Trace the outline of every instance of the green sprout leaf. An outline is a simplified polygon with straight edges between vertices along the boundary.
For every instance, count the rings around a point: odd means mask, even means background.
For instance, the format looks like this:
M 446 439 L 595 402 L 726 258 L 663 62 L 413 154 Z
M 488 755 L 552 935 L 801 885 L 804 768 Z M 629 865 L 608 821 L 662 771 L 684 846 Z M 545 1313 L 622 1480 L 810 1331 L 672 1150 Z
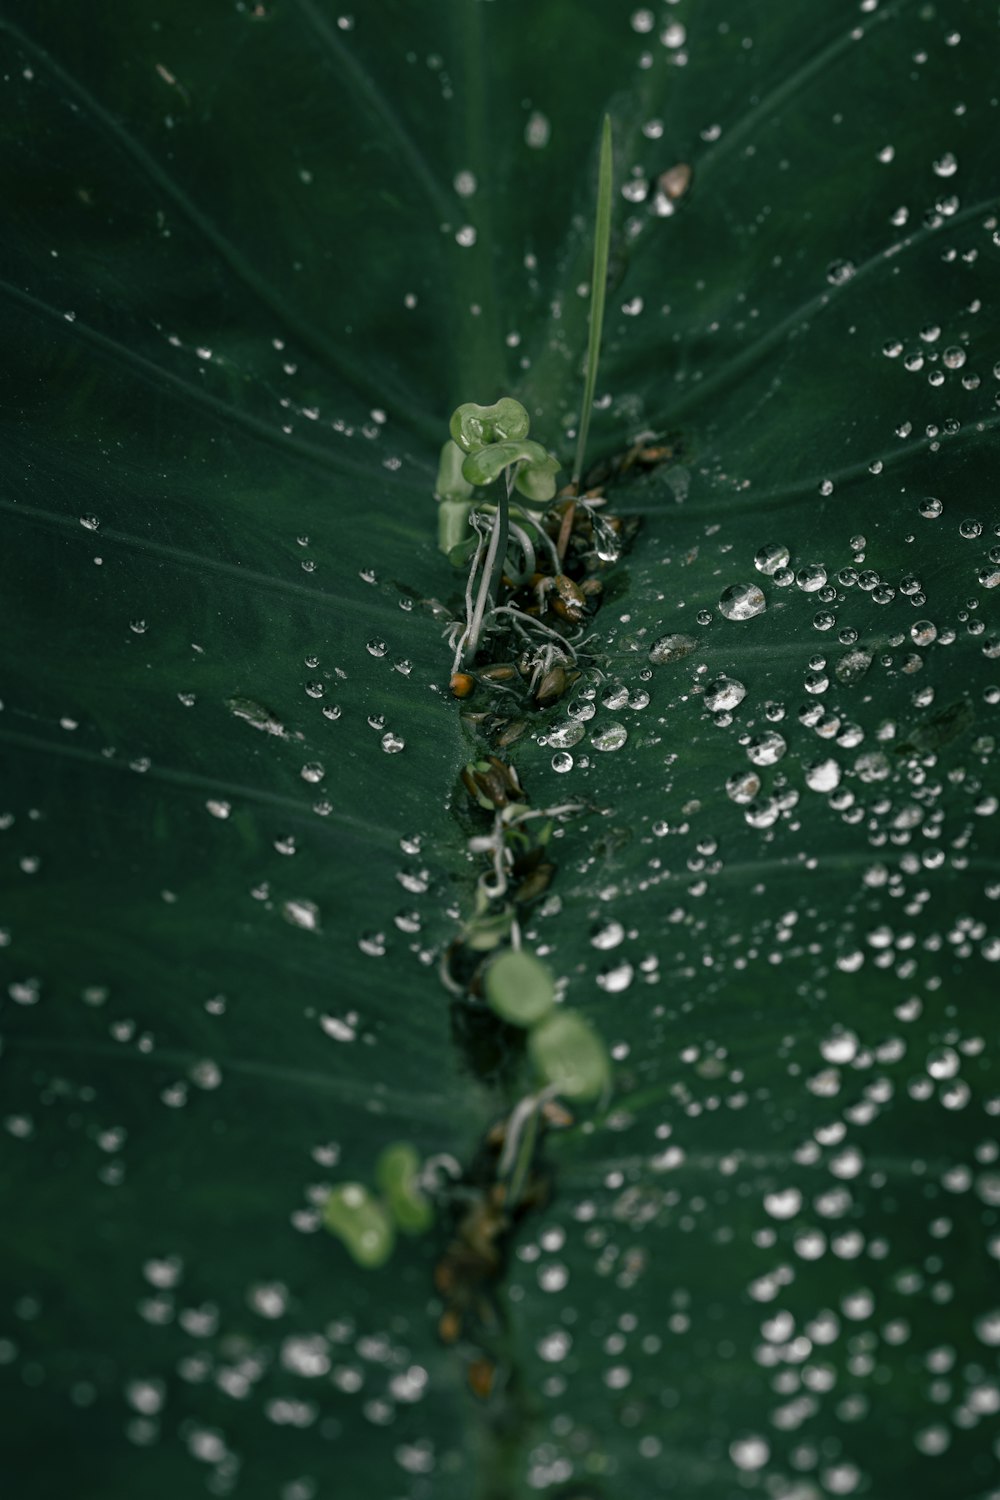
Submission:
M 515 482 L 519 491 L 530 499 L 535 499 L 543 490 L 548 489 L 547 500 L 555 493 L 555 474 L 559 468 L 558 462 L 535 440 L 508 440 L 485 447 L 465 459 L 462 470 L 464 477 L 474 485 L 491 484 L 505 468 L 516 463 L 520 465 Z M 532 477 L 525 488 L 525 469 L 531 469 L 538 478 Z
M 323 1211 L 323 1220 L 326 1227 L 339 1238 L 353 1259 L 360 1265 L 367 1268 L 377 1268 L 388 1260 L 394 1247 L 395 1231 L 392 1221 L 384 1205 L 375 1198 L 362 1183 L 345 1183 L 334 1188 L 327 1199 Z
M 548 967 L 531 954 L 521 951 L 507 950 L 492 961 L 486 971 L 484 982 L 487 1000 L 493 1010 L 505 1020 L 523 1027 L 534 1026 L 548 1016 L 554 1006 L 555 990 L 552 974 Z
M 474 537 L 470 536 L 469 517 L 472 507 L 468 501 L 449 499 L 441 500 L 438 510 L 438 543 L 440 551 L 450 558 L 454 557 L 455 549 L 461 549 L 460 561 L 464 561 L 470 549 L 466 544 L 474 544 Z
M 604 1043 L 585 1019 L 574 1010 L 560 1010 L 530 1032 L 528 1046 L 531 1057 L 542 1078 L 567 1098 L 583 1101 L 595 1099 L 609 1087 L 611 1074 L 609 1058 Z
M 433 1207 L 420 1188 L 418 1178 L 422 1159 L 410 1143 L 396 1143 L 383 1150 L 376 1167 L 376 1181 L 387 1201 L 396 1224 L 402 1232 L 412 1235 L 424 1232 L 434 1221 Z
M 456 444 L 468 454 L 472 454 L 489 445 L 510 440 L 515 441 L 526 438 L 530 429 L 530 419 L 524 407 L 513 398 L 503 397 L 491 406 L 482 406 L 475 403 L 466 403 L 457 408 L 450 419 L 450 433 Z
M 462 466 L 465 455 L 460 447 L 450 439 L 441 447 L 435 493 L 443 501 L 464 501 L 470 499 L 474 487 L 462 475 Z
M 515 473 L 515 487 L 532 505 L 545 505 L 554 497 L 557 487 L 555 476 L 561 467 L 555 458 L 547 454 L 544 460 L 529 464 L 521 463 Z

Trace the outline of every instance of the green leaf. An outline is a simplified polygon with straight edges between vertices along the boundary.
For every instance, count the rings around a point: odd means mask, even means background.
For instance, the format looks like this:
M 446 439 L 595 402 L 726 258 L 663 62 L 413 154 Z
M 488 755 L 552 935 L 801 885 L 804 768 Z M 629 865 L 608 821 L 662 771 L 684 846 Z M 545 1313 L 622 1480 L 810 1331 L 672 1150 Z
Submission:
M 530 419 L 522 404 L 509 397 L 504 397 L 488 407 L 469 402 L 456 409 L 451 418 L 450 431 L 455 444 L 471 456 L 489 446 L 509 441 L 517 442 L 526 438 L 530 428 Z
M 609 1089 L 611 1081 L 610 1063 L 604 1042 L 584 1017 L 574 1010 L 562 1009 L 531 1030 L 528 1040 L 529 1053 L 542 1079 L 566 1098 L 583 1102 L 597 1099 Z
M 338 1237 L 354 1260 L 361 1266 L 370 1269 L 382 1266 L 391 1255 L 394 1245 L 394 1231 L 392 1222 L 383 1205 L 371 1195 L 367 1188 L 358 1183 L 346 1183 L 334 1188 L 326 1199 L 323 1208 L 323 1221 L 327 1229 Z
M 463 477 L 462 468 L 464 460 L 463 450 L 454 442 L 450 440 L 441 446 L 436 487 L 435 492 L 443 502 L 462 502 L 470 499 L 474 487 Z
M 383 1151 L 376 1166 L 376 1182 L 387 1200 L 396 1224 L 404 1233 L 412 1235 L 425 1232 L 433 1223 L 434 1215 L 432 1205 L 422 1190 L 418 1180 L 421 1164 L 420 1155 L 410 1143 L 396 1143 Z
M 998 884 L 996 378 L 1000 334 L 995 10 L 969 0 L 582 7 L 565 0 L 337 8 L 316 0 L 105 6 L 10 0 L 3 6 L 3 475 L 2 1171 L 9 1211 L 1 1256 L 5 1487 L 15 1496 L 372 1495 L 514 1500 L 563 1486 L 607 1495 L 983 1497 L 995 1465 Z M 433 493 L 450 414 L 471 395 L 510 393 L 542 445 L 572 473 L 592 284 L 596 160 L 605 112 L 614 119 L 615 171 L 604 327 L 586 458 L 614 513 L 643 523 L 605 586 L 566 706 L 594 709 L 577 744 L 559 750 L 541 710 L 511 750 L 533 809 L 585 805 L 555 825 L 552 887 L 518 921 L 613 1056 L 613 1097 L 561 1130 L 546 1120 L 502 1280 L 483 1295 L 498 1375 L 488 1404 L 465 1394 L 477 1331 L 438 1341 L 435 1271 L 490 1169 L 489 1131 L 511 1114 L 522 1073 L 496 1018 L 438 982 L 474 902 L 466 841 L 487 817 L 454 784 L 485 747 L 446 690 L 464 584 L 437 549 Z M 455 1214 L 373 1274 L 321 1232 L 324 1200 L 401 1139 L 456 1185 Z M 750 584 L 763 592 L 764 612 L 729 618 L 719 600 Z M 665 635 L 685 641 L 658 666 L 648 651 Z
M 547 478 L 557 470 L 559 466 L 539 443 L 532 440 L 495 442 L 478 450 L 465 459 L 462 469 L 463 476 L 473 485 L 485 485 L 493 482 L 507 466 L 522 462 L 525 468 L 538 471 Z
M 438 506 L 437 513 L 439 550 L 451 558 L 458 548 L 463 561 L 468 551 L 468 543 L 472 543 L 474 548 L 475 538 L 470 535 L 469 518 L 472 507 L 469 502 L 461 500 L 445 499 Z
M 578 484 L 583 471 L 598 369 L 607 288 L 611 225 L 611 208 L 613 189 L 612 127 L 610 117 L 605 115 L 602 132 L 595 216 L 592 271 L 590 283 L 590 313 L 584 387 L 572 481 Z
M 529 952 L 524 951 L 506 950 L 492 960 L 485 971 L 484 982 L 486 997 L 493 1010 L 505 1020 L 519 1026 L 530 1027 L 543 1020 L 553 1007 L 555 995 L 554 981 L 550 969 Z

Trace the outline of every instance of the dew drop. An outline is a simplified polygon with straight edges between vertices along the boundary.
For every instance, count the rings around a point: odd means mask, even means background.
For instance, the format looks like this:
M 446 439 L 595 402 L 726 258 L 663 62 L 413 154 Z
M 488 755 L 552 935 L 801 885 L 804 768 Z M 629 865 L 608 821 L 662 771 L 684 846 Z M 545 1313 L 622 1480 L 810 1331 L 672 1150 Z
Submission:
M 735 679 L 723 676 L 715 680 L 706 690 L 704 697 L 706 707 L 712 712 L 729 712 L 740 704 L 746 695 L 746 689 L 743 683 Z
M 783 757 L 787 749 L 787 743 L 783 736 L 776 731 L 770 730 L 752 739 L 746 747 L 747 756 L 755 766 L 771 766 Z
M 821 563 L 811 563 L 799 570 L 796 575 L 796 582 L 799 588 L 805 592 L 813 592 L 823 587 L 827 580 L 827 571 Z
M 806 767 L 804 775 L 807 785 L 813 790 L 819 792 L 831 792 L 839 785 L 842 773 L 839 763 L 832 758 L 826 758 L 815 762 Z
M 675 633 L 666 635 L 657 640 L 648 653 L 649 660 L 655 665 L 665 665 L 681 660 L 695 650 L 698 644 L 695 638 L 688 635 Z
M 628 737 L 628 732 L 625 726 L 613 720 L 593 734 L 592 739 L 593 746 L 596 750 L 604 752 L 611 752 L 619 750 L 625 744 Z
M 754 584 L 735 584 L 724 590 L 719 601 L 719 610 L 727 620 L 741 621 L 746 620 L 762 613 L 766 608 L 766 599 L 761 589 Z
M 779 569 L 787 566 L 790 558 L 790 550 L 782 544 L 776 543 L 770 543 L 759 549 L 755 556 L 754 563 L 758 571 L 768 576 L 772 576 Z
M 583 738 L 585 731 L 584 724 L 579 720 L 571 720 L 548 731 L 546 737 L 549 747 L 558 750 L 571 748 Z

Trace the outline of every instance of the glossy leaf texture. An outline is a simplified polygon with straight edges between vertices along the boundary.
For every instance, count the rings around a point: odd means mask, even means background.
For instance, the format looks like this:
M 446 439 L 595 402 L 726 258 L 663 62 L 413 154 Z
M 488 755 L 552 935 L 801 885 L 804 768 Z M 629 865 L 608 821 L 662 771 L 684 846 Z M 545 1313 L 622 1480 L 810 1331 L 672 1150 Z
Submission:
M 4 111 L 3 691 L 3 1162 L 9 1225 L 0 1259 L 6 1469 L 21 1496 L 391 1496 L 697 1494 L 982 1496 L 993 1493 L 1000 1330 L 996 1047 L 998 599 L 995 16 L 980 0 L 838 5 L 687 0 L 653 9 L 547 0 L 337 9 L 319 0 L 115 9 L 7 1 L 0 18 Z M 490 1417 L 434 1334 L 436 1231 L 398 1245 L 390 1268 L 363 1272 L 320 1224 L 333 1184 L 370 1181 L 387 1145 L 467 1161 L 494 1108 L 456 1050 L 436 961 L 471 899 L 470 868 L 450 799 L 470 749 L 447 691 L 449 655 L 432 599 L 454 606 L 461 590 L 437 546 L 433 488 L 449 414 L 459 402 L 522 401 L 538 440 L 570 466 L 584 355 L 598 141 L 605 110 L 613 119 L 617 192 L 592 454 L 667 446 L 672 456 L 614 495 L 644 525 L 597 615 L 595 713 L 567 771 L 543 742 L 565 708 L 549 710 L 513 755 L 533 803 L 588 802 L 558 841 L 557 896 L 524 934 L 613 1053 L 615 1095 L 550 1144 L 558 1195 L 521 1233 L 508 1276 L 512 1336 L 533 1413 L 517 1463 L 492 1471 Z M 675 197 L 657 183 L 685 165 L 691 186 Z

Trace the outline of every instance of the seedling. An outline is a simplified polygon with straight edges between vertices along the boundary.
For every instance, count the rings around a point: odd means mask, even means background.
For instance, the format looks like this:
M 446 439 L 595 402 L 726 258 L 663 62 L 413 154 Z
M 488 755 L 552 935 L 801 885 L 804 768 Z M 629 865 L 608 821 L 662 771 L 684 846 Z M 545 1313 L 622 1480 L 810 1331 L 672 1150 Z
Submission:
M 515 613 L 534 631 L 547 629 L 521 612 L 500 604 L 500 582 L 505 575 L 515 586 L 534 578 L 540 550 L 553 565 L 554 611 L 571 626 L 582 623 L 588 602 L 576 584 L 563 573 L 562 561 L 573 518 L 572 507 L 563 519 L 558 544 L 549 536 L 540 518 L 555 496 L 559 462 L 529 435 L 530 419 L 525 407 L 508 395 L 489 405 L 465 403 L 456 409 L 449 423 L 450 439 L 442 446 L 435 492 L 439 502 L 438 547 L 458 566 L 470 565 L 465 594 L 465 623 L 453 631 L 452 679 L 459 678 L 462 688 L 455 696 L 465 696 L 462 668 L 474 663 L 485 630 L 500 612 Z M 596 381 L 606 293 L 612 199 L 612 147 L 610 118 L 604 117 L 600 157 L 587 357 L 571 495 L 577 493 L 584 462 Z M 477 505 L 474 491 L 496 485 L 494 497 Z

